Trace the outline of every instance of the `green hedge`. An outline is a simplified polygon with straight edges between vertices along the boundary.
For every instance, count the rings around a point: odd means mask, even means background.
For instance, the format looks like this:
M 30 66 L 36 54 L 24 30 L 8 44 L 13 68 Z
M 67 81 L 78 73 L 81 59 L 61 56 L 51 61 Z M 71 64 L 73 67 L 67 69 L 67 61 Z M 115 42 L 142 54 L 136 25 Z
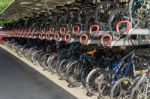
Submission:
M 0 12 L 4 10 L 13 0 L 0 0 Z M 10 22 L 8 20 L 4 19 L 0 19 L 0 26 L 3 26 L 4 24 Z
M 8 6 L 12 1 L 13 0 L 0 0 L 0 12 Z
M 5 20 L 0 20 L 0 27 L 3 27 L 5 25 L 3 24 L 10 23 L 10 21 L 8 20 L 3 19 Z

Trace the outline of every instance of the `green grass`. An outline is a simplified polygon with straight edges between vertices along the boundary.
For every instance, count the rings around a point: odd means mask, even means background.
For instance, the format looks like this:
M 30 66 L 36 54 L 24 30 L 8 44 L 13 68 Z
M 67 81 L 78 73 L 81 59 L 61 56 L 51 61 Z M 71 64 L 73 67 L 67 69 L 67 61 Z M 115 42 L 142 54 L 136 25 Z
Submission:
M 13 0 L 0 0 L 0 12 L 4 10 Z

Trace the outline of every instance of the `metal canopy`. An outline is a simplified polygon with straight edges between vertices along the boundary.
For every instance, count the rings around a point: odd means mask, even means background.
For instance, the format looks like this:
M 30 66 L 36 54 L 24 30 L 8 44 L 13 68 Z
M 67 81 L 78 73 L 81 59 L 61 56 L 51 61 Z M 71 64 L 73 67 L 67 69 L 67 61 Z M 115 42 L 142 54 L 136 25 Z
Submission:
M 0 19 L 18 20 L 19 18 L 23 18 L 25 16 L 30 16 L 34 13 L 38 13 L 45 10 L 46 9 L 50 10 L 51 9 L 55 8 L 57 6 L 62 6 L 62 5 L 74 2 L 74 0 L 15 0 L 12 4 L 5 9 L 0 15 Z

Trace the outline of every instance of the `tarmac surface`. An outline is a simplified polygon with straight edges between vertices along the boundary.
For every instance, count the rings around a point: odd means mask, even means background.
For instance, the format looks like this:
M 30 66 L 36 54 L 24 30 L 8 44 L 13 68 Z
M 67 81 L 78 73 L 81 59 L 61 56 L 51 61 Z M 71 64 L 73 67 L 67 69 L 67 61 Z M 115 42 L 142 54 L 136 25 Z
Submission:
M 18 59 L 1 48 L 0 49 L 0 99 L 78 99 L 72 95 L 45 77 L 38 72 L 28 66 L 24 63 Z

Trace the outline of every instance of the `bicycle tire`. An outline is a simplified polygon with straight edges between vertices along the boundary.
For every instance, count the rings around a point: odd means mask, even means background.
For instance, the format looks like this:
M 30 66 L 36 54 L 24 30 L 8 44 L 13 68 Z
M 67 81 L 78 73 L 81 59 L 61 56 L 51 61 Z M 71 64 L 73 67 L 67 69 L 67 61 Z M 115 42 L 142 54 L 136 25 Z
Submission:
M 99 3 L 98 3 L 95 9 L 94 13 L 94 17 L 95 21 L 99 22 L 98 21 L 98 17 L 99 7 L 105 4 L 109 4 L 113 5 L 113 8 L 112 9 L 116 8 L 114 6 L 116 5 L 112 3 L 114 2 L 108 1 L 103 1 Z
M 58 74 L 64 79 L 66 79 L 66 74 L 65 76 L 66 72 L 66 71 L 68 67 L 72 62 L 73 61 L 69 61 L 65 59 L 60 63 L 60 64 L 58 68 Z
M 130 97 L 130 99 L 142 99 L 140 98 L 145 99 L 149 99 L 147 98 L 146 97 L 147 95 L 144 95 L 145 97 L 142 97 L 137 95 L 136 97 L 135 94 L 139 94 L 140 89 L 141 90 L 146 90 L 141 88 L 145 87 L 143 88 L 147 87 L 147 83 L 149 83 L 145 80 L 147 79 L 143 79 L 142 81 L 138 82 L 132 90 Z M 149 93 L 149 98 L 150 96 L 150 91 Z M 150 90 L 150 89 L 149 88 L 149 90 Z M 147 93 L 146 92 L 146 94 L 147 94 Z
M 50 67 L 49 65 L 51 71 L 54 73 L 58 73 L 56 71 L 56 65 L 58 64 L 59 60 L 58 61 L 58 56 L 56 56 L 58 55 L 54 56 L 50 63 Z
M 110 85 L 111 81 L 110 83 L 112 76 L 112 75 L 111 71 L 103 71 L 101 75 L 100 74 L 101 78 L 98 83 L 98 91 L 99 95 L 102 99 L 109 98 L 110 98 L 111 84 Z M 104 86 L 105 85 L 107 86 Z M 103 89 L 103 90 L 102 91 L 102 89 Z
M 75 86 L 75 82 L 73 81 L 77 81 L 73 78 L 70 78 L 73 76 L 69 74 L 74 71 L 75 70 L 74 68 L 78 67 L 74 64 L 78 64 L 78 61 L 75 61 L 71 63 L 68 67 L 66 71 L 66 81 L 71 85 Z M 73 71 L 72 71 L 72 70 L 73 70 Z
M 101 72 L 100 69 L 100 68 L 96 68 L 92 70 L 88 75 L 86 79 L 86 86 L 85 86 L 88 93 L 90 93 L 94 95 L 99 96 L 98 91 L 97 89 L 97 93 L 94 89 L 94 92 L 93 89 L 92 90 L 90 83 L 90 79 L 95 75 L 93 74 Z M 96 87 L 98 88 L 98 86 Z M 100 76 L 100 75 L 99 74 L 99 76 Z M 96 78 L 97 78 L 97 77 L 96 76 Z
M 120 78 L 113 86 L 111 90 L 110 97 L 110 99 L 119 99 L 121 98 L 117 98 L 115 97 L 116 98 L 113 97 L 115 92 L 118 85 L 120 84 L 124 81 L 128 81 L 131 85 L 132 87 L 132 82 L 130 78 L 124 77 L 122 78 Z M 127 98 L 123 98 L 125 99 L 129 99 L 129 97 L 125 97 Z M 129 91 L 128 89 L 127 91 Z M 121 92 L 120 90 L 119 92 Z

